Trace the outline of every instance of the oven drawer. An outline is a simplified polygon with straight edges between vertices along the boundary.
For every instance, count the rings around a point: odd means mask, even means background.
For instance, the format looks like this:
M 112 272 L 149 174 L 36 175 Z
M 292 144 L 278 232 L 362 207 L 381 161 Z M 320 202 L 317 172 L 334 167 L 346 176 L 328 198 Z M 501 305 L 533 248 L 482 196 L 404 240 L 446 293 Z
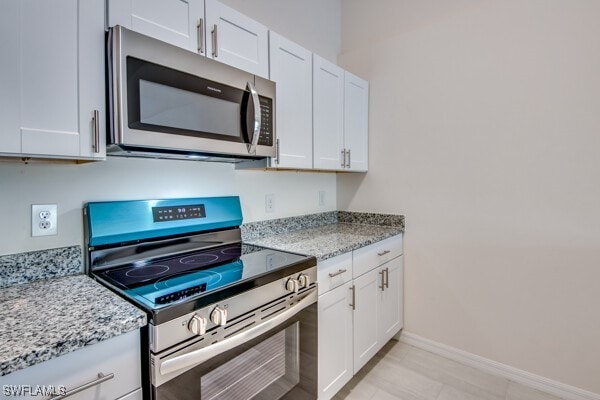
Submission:
M 352 252 L 348 252 L 343 254 L 318 263 L 317 267 L 318 291 L 319 295 L 344 284 L 352 279 L 353 272 Z
M 403 247 L 402 235 L 398 235 L 392 237 L 354 251 L 353 254 L 353 277 L 355 278 L 390 260 L 402 255 Z

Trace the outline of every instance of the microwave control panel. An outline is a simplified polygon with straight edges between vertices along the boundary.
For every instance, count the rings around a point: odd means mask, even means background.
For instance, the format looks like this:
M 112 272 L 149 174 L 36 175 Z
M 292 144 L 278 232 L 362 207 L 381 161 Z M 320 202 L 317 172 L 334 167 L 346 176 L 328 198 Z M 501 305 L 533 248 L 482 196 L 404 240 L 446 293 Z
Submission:
M 261 97 L 259 99 L 261 110 L 261 128 L 258 143 L 258 145 L 273 146 L 273 118 L 272 113 L 273 109 L 272 104 L 272 99 Z

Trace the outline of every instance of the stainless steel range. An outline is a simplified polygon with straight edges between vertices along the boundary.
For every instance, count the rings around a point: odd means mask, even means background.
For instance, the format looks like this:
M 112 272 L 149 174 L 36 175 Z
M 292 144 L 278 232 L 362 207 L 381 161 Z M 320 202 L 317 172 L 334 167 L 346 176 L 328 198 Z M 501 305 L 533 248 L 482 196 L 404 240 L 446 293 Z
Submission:
M 238 197 L 219 197 L 87 203 L 84 210 L 87 244 L 87 265 L 90 276 L 148 312 L 149 325 L 142 333 L 144 398 L 156 400 L 175 399 L 317 399 L 317 308 L 316 259 L 312 257 L 244 244 L 241 240 L 242 213 Z

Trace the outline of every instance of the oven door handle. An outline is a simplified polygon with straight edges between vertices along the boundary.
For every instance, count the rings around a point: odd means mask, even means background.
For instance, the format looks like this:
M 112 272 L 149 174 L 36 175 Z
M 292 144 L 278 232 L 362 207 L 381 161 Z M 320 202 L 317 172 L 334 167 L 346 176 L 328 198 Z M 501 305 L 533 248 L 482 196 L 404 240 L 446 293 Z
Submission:
M 245 343 L 267 332 L 317 301 L 317 290 L 315 288 L 294 306 L 269 320 L 232 337 L 210 345 L 201 349 L 195 350 L 190 352 L 165 361 L 160 364 L 159 370 L 161 375 L 165 375 L 200 364 L 220 354 Z

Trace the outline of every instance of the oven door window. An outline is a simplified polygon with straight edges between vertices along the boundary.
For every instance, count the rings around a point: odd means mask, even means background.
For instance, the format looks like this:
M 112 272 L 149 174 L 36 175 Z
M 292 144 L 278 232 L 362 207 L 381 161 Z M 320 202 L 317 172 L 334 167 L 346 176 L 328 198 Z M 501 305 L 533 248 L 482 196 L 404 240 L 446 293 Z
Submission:
M 249 96 L 247 91 L 221 84 L 179 71 L 131 57 L 127 57 L 127 116 L 129 128 L 135 129 L 183 135 L 238 142 L 247 142 L 247 107 Z
M 264 400 L 287 399 L 316 399 L 317 381 L 316 334 L 311 334 L 312 330 L 316 330 L 316 322 L 312 322 L 316 316 L 316 305 L 312 305 L 297 315 L 305 315 L 283 324 L 263 335 L 233 349 L 227 351 L 187 371 L 158 387 L 153 388 L 155 399 L 160 400 L 170 399 L 189 400 L 193 399 L 212 400 L 232 400 L 249 399 Z

